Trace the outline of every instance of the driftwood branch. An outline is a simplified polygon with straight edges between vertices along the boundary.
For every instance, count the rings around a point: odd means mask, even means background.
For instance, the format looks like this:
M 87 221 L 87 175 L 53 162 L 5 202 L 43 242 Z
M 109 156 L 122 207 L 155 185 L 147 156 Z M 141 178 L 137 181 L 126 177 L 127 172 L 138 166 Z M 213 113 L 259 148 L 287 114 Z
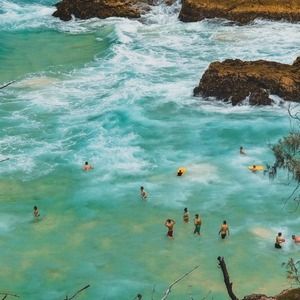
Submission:
M 13 81 L 9 82 L 6 84 L 2 86 L 0 86 L 0 89 L 3 89 L 8 86 L 15 82 L 16 81 Z
M 70 297 L 66 296 L 65 300 L 70 300 L 74 299 L 77 295 L 86 289 L 90 287 L 90 285 L 86 285 L 86 286 L 79 290 L 72 296 L 69 298 Z
M 165 292 L 164 296 L 160 299 L 163 300 L 167 299 L 169 295 L 171 292 L 172 287 L 182 280 L 184 278 L 194 271 L 201 266 L 199 265 L 198 265 L 188 272 L 184 274 L 179 278 L 169 285 L 169 286 Z
M 239 300 L 235 295 L 232 289 L 232 287 L 233 283 L 231 282 L 230 281 L 229 275 L 227 269 L 224 259 L 224 258 L 219 256 L 217 259 L 218 259 L 220 268 L 221 268 L 224 278 L 224 282 L 226 286 L 229 297 L 233 300 Z

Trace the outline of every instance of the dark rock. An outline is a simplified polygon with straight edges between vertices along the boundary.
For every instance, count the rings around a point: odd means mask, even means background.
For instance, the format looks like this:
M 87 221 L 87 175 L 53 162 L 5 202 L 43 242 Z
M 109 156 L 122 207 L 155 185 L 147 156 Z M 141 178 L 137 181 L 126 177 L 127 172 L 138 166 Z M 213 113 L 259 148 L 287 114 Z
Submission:
M 244 24 L 248 23 L 257 18 L 262 18 L 276 20 L 281 20 L 283 19 L 292 22 L 300 21 L 300 0 L 252 0 L 250 1 L 238 0 L 182 0 L 182 8 L 179 17 L 181 21 L 187 22 L 200 21 L 205 18 L 224 18 Z
M 300 298 L 300 288 L 295 288 L 297 289 L 290 289 L 282 291 L 279 295 L 273 297 L 269 297 L 265 295 L 259 294 L 255 294 L 247 296 L 244 297 L 243 300 L 299 300 Z
M 263 89 L 259 89 L 259 90 L 254 91 L 250 94 L 249 99 L 249 104 L 252 105 L 270 105 L 272 104 L 272 100 L 269 97 L 269 95 L 267 91 Z
M 63 0 L 55 5 L 57 9 L 53 14 L 53 16 L 58 17 L 62 20 L 66 21 L 71 20 L 73 14 L 76 18 L 85 19 L 96 17 L 100 18 L 117 17 L 139 18 L 143 12 L 145 12 L 148 8 L 148 1 L 130 0 L 67 0 Z
M 298 57 L 293 65 L 283 64 L 275 62 L 261 60 L 255 61 L 245 61 L 228 59 L 222 62 L 213 62 L 205 72 L 202 77 L 198 86 L 194 90 L 194 96 L 215 97 L 220 100 L 227 101 L 231 101 L 234 106 L 242 101 L 248 96 L 251 105 L 267 105 L 271 104 L 271 99 L 269 99 L 269 94 L 275 94 L 288 101 L 300 102 L 300 60 Z

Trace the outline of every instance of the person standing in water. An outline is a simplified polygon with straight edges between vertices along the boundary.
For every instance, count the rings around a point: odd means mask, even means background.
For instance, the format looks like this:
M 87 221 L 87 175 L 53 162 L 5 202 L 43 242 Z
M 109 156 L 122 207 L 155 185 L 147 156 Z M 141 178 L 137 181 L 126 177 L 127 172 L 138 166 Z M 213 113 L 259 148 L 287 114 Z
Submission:
M 174 225 L 176 224 L 175 220 L 169 219 L 167 219 L 165 223 L 165 225 L 168 229 L 167 236 L 169 237 L 167 238 L 174 239 L 174 235 L 173 237 L 174 231 Z
M 183 222 L 185 223 L 189 223 L 189 213 L 187 208 L 184 208 L 183 218 Z
M 89 171 L 93 169 L 92 165 L 91 165 L 86 161 L 82 168 L 83 168 L 84 171 Z
M 200 214 L 196 214 L 194 220 L 195 229 L 194 230 L 194 234 L 196 234 L 200 235 L 200 231 L 202 223 L 201 219 L 199 215 Z
M 282 234 L 280 231 L 276 237 L 275 244 L 275 246 L 274 244 L 275 248 L 280 249 L 282 248 L 281 244 L 285 242 L 285 240 L 282 236 Z
M 224 239 L 225 239 L 225 238 L 227 235 L 228 232 L 228 237 L 230 235 L 229 230 L 228 224 L 227 224 L 226 220 L 224 220 L 219 231 L 219 235 L 221 235 L 221 238 Z
M 142 199 L 146 200 L 146 199 L 148 195 L 149 194 L 145 191 L 143 186 L 141 186 L 140 189 L 140 194 Z
M 246 152 L 245 154 L 244 150 L 242 146 L 240 146 L 240 154 L 242 155 L 246 155 Z
M 38 218 L 40 216 L 37 206 L 34 206 L 33 210 L 33 214 L 35 218 Z

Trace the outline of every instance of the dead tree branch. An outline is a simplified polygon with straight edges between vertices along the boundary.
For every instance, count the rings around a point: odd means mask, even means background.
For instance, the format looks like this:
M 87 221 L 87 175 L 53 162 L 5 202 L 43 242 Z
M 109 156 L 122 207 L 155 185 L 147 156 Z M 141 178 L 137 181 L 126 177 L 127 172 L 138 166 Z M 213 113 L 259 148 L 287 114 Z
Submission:
M 166 300 L 171 292 L 172 287 L 182 280 L 184 278 L 194 271 L 201 266 L 199 265 L 195 267 L 190 271 L 186 273 L 172 283 L 171 283 L 165 292 L 164 296 L 160 299 L 162 300 Z
M 2 86 L 0 86 L 0 89 L 3 89 L 8 86 L 15 82 L 16 81 L 13 81 L 9 82 L 6 84 Z
M 230 281 L 229 275 L 227 269 L 224 259 L 224 258 L 219 256 L 217 259 L 218 259 L 220 268 L 221 268 L 224 278 L 224 282 L 226 286 L 229 297 L 233 300 L 239 300 L 235 295 L 232 289 L 232 287 L 233 283 L 231 282 Z
M 77 295 L 86 289 L 90 287 L 90 285 L 86 285 L 86 286 L 79 290 L 72 296 L 69 298 L 70 297 L 66 296 L 65 300 L 70 300 L 74 299 Z

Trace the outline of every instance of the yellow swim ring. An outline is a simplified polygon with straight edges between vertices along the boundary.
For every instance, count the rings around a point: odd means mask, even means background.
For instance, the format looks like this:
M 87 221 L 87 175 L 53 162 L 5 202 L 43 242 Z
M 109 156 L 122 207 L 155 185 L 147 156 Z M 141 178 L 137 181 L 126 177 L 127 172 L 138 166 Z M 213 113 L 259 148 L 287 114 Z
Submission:
M 253 172 L 259 171 L 263 171 L 265 169 L 264 166 L 260 165 L 251 165 L 253 166 L 248 166 L 248 169 Z

